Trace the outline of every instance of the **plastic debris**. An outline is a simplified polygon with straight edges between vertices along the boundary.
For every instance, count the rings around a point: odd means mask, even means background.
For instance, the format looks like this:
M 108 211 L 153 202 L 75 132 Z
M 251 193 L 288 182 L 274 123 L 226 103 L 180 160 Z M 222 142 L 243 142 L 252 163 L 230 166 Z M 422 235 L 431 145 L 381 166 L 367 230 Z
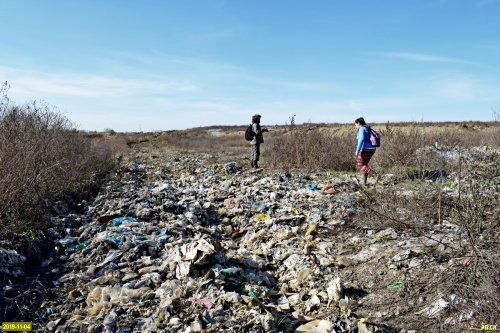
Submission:
M 113 226 L 120 226 L 122 223 L 127 222 L 136 222 L 137 220 L 136 218 L 130 217 L 118 217 L 111 220 Z
M 336 176 L 323 172 L 314 173 L 264 170 L 254 174 L 233 162 L 216 164 L 211 155 L 164 152 L 161 158 L 152 158 L 150 152 L 137 151 L 121 168 L 84 212 L 54 217 L 56 227 L 46 234 L 55 239 L 59 251 L 53 251 L 54 259 L 42 262 L 54 285 L 64 291 L 63 299 L 48 300 L 42 309 L 52 309 L 46 316 L 46 329 L 55 332 L 245 332 L 370 332 L 371 325 L 357 318 L 377 318 L 373 322 L 386 322 L 386 318 L 398 318 L 398 306 L 386 305 L 388 296 L 401 297 L 401 293 L 388 290 L 404 291 L 408 282 L 428 266 L 437 272 L 452 267 L 471 265 L 468 261 L 457 258 L 442 243 L 460 241 L 460 230 L 446 221 L 433 229 L 432 237 L 404 235 L 398 230 L 382 226 L 372 229 L 369 223 L 353 219 L 361 210 L 359 205 L 360 193 L 352 176 Z M 0 248 L 1 272 L 11 280 L 23 276 L 14 267 L 23 265 L 21 258 L 13 253 L 4 254 Z M 450 298 L 441 296 L 421 306 L 420 315 L 436 319 L 453 303 Z M 434 249 L 453 259 L 448 262 L 424 262 L 424 253 Z M 468 320 L 470 313 L 464 313 L 460 320 Z
M 309 322 L 298 327 L 295 331 L 297 333 L 330 333 L 333 331 L 334 327 L 332 322 L 327 320 L 314 320 Z
M 310 235 L 317 230 L 319 223 L 315 222 L 317 223 L 312 223 L 308 228 L 305 234 L 305 236 L 309 236 Z
M 24 276 L 24 271 L 22 268 L 23 264 L 26 260 L 26 258 L 18 253 L 17 251 L 8 249 L 0 248 L 0 274 L 6 274 L 7 276 L 20 277 Z
M 322 189 L 322 193 L 327 194 L 331 194 L 331 195 L 339 193 L 334 189 L 334 187 L 332 185 L 328 185 L 326 186 Z
M 316 191 L 314 190 L 318 190 L 318 186 L 315 184 L 306 184 L 306 188 L 309 190 Z
M 400 290 L 401 291 L 405 290 L 405 283 L 401 282 L 395 282 L 391 284 L 387 287 L 394 289 Z

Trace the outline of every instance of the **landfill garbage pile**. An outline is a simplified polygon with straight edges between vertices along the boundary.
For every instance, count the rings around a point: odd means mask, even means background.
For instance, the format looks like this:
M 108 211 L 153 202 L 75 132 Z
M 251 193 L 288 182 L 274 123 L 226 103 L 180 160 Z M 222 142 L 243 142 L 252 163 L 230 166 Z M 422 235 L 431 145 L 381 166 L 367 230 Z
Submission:
M 431 237 L 416 237 L 388 228 L 380 230 L 353 227 L 350 222 L 358 210 L 359 184 L 353 176 L 336 177 L 328 173 L 295 173 L 247 169 L 234 162 L 215 164 L 211 155 L 170 152 L 150 152 L 146 150 L 133 154 L 84 213 L 58 217 L 65 226 L 74 226 L 51 232 L 59 236 L 56 253 L 66 264 L 64 268 L 48 267 L 62 272 L 53 282 L 60 292 L 60 299 L 45 301 L 40 311 L 45 319 L 42 331 L 59 332 L 401 332 L 398 317 L 402 309 L 387 300 L 404 298 L 408 276 L 440 275 L 450 263 L 425 261 L 424 253 L 430 249 L 446 254 L 448 244 L 458 241 L 461 232 L 454 224 L 437 225 Z M 407 301 L 421 308 L 420 315 L 437 318 L 450 302 L 444 296 L 433 304 L 417 299 Z

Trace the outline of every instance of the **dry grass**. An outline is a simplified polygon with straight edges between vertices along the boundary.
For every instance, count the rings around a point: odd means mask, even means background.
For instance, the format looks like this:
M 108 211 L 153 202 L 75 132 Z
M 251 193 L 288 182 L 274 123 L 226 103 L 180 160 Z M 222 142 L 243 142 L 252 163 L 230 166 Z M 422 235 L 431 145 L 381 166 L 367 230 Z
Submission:
M 288 169 L 318 170 L 331 169 L 341 171 L 353 171 L 355 166 L 353 162 L 354 155 L 355 137 L 348 134 L 343 131 L 336 131 L 328 130 L 315 126 L 298 126 L 285 130 L 271 134 L 263 146 L 263 153 L 266 165 L 272 168 L 283 169 Z
M 372 161 L 372 166 L 384 173 L 390 172 L 399 175 L 406 175 L 410 172 L 421 172 L 425 170 L 443 169 L 442 155 L 432 153 L 418 154 L 418 149 L 436 144 L 440 147 L 453 147 L 468 148 L 474 146 L 500 146 L 500 122 L 477 122 L 459 123 L 449 122 L 447 123 L 405 123 L 372 125 L 382 134 L 382 147 L 378 149 Z M 356 164 L 354 153 L 356 142 L 356 130 L 352 124 L 307 124 L 290 126 L 275 126 L 269 133 L 265 133 L 261 156 L 262 164 L 269 168 L 284 169 L 355 171 Z M 151 140 L 159 145 L 190 152 L 201 152 L 215 154 L 230 159 L 247 159 L 249 155 L 249 144 L 243 138 L 245 126 L 214 126 L 203 128 L 197 128 L 181 131 L 171 131 L 152 134 L 138 134 L 131 136 L 130 143 Z M 448 163 L 446 167 L 452 171 L 453 165 Z
M 438 147 L 452 148 L 457 147 L 464 149 L 476 146 L 491 146 L 496 147 L 500 146 L 500 128 L 499 124 L 491 123 L 491 125 L 476 126 L 458 125 L 444 125 L 440 124 L 428 125 L 417 124 L 409 127 L 393 126 L 387 125 L 380 130 L 383 140 L 382 147 L 377 150 L 377 157 L 374 161 L 374 167 L 399 174 L 406 173 L 408 169 L 417 170 L 422 170 L 443 169 L 445 164 L 440 155 L 433 154 L 429 152 L 425 154 L 418 154 L 418 149 L 434 145 Z M 446 167 L 454 167 L 450 164 L 446 164 Z
M 425 154 L 418 154 L 418 149 L 437 144 L 438 147 L 452 147 L 469 148 L 475 146 L 500 146 L 500 123 L 487 123 L 459 124 L 450 123 L 442 124 L 438 123 L 430 124 L 414 123 L 410 124 L 388 124 L 381 126 L 374 126 L 382 135 L 382 147 L 378 149 L 371 164 L 376 168 L 384 172 L 392 172 L 398 174 L 406 174 L 409 170 L 422 170 L 443 169 L 443 158 L 439 155 Z M 317 170 L 330 169 L 338 171 L 355 171 L 355 161 L 354 152 L 356 144 L 356 131 L 352 125 L 303 125 L 282 129 L 271 133 L 263 146 L 263 153 L 267 166 L 274 168 L 301 169 Z M 450 163 L 446 167 L 453 167 Z
M 51 199 L 66 192 L 80 192 L 89 188 L 88 183 L 92 175 L 103 171 L 112 166 L 113 146 L 102 139 L 92 138 L 73 129 L 70 121 L 52 108 L 39 103 L 34 102 L 21 106 L 12 106 L 7 103 L 1 104 L 0 117 L 0 216 L 2 223 L 2 235 L 15 233 L 35 238 L 37 232 L 45 227 L 44 210 Z
M 221 161 L 231 161 L 245 159 L 249 151 L 249 143 L 243 138 L 245 128 L 241 126 L 237 127 L 227 127 L 221 126 L 219 127 L 214 127 L 198 128 L 179 131 L 178 130 L 153 133 L 129 133 L 127 136 L 128 145 L 132 146 L 143 143 L 151 144 L 156 148 L 176 150 L 188 153 L 204 153 L 213 155 L 217 155 L 217 159 Z
M 407 274 L 408 278 L 407 284 L 413 286 L 408 295 L 409 299 L 423 299 L 430 303 L 442 297 L 450 302 L 450 306 L 437 318 L 427 318 L 417 314 L 424 304 L 410 306 L 406 299 L 399 300 L 391 299 L 387 300 L 391 306 L 400 306 L 403 310 L 401 316 L 414 326 L 429 331 L 446 331 L 452 327 L 458 331 L 466 331 L 471 328 L 477 328 L 486 323 L 497 323 L 499 318 L 497 304 L 499 294 L 498 283 L 498 272 L 500 268 L 500 250 L 497 243 L 500 236 L 498 216 L 500 215 L 498 187 L 500 156 L 494 154 L 486 158 L 459 164 L 460 181 L 456 185 L 456 191 L 449 193 L 442 190 L 452 185 L 445 183 L 414 182 L 397 184 L 373 191 L 365 191 L 363 200 L 359 203 L 364 212 L 356 216 L 355 223 L 361 227 L 384 229 L 391 227 L 399 232 L 414 236 L 432 239 L 438 226 L 445 222 L 458 226 L 460 240 L 452 243 L 444 240 L 442 250 L 434 249 L 421 255 L 425 262 L 441 263 L 446 269 L 434 275 L 424 276 L 417 274 Z

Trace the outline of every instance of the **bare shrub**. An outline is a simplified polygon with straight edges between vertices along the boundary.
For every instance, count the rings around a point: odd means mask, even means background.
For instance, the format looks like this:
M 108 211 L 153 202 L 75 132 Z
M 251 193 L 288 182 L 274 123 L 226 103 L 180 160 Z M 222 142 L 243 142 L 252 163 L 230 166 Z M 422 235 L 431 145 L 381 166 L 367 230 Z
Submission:
M 324 169 L 332 169 L 340 171 L 353 171 L 355 166 L 354 150 L 355 148 L 355 137 L 344 133 L 335 133 L 324 131 L 317 127 L 300 127 L 296 126 L 290 130 L 270 136 L 264 148 L 264 155 L 268 166 L 275 168 L 319 170 Z
M 432 269 L 426 270 L 431 276 L 423 278 L 418 274 L 407 274 L 408 278 L 407 284 L 413 287 L 409 291 L 409 299 L 421 299 L 424 303 L 411 305 L 405 300 L 387 299 L 388 304 L 401 306 L 400 322 L 412 322 L 413 326 L 428 331 L 449 331 L 452 326 L 457 332 L 479 327 L 485 323 L 496 323 L 498 319 L 497 303 L 498 295 L 498 277 L 500 254 L 497 241 L 500 236 L 498 225 L 499 207 L 498 180 L 500 176 L 498 154 L 491 154 L 462 164 L 460 169 L 462 174 L 454 192 L 444 192 L 443 187 L 451 184 L 419 182 L 400 184 L 395 187 L 385 187 L 381 192 L 365 191 L 360 204 L 363 212 L 355 217 L 355 226 L 379 229 L 392 227 L 400 232 L 437 241 L 441 246 L 421 254 L 424 262 L 437 264 L 437 271 L 432 274 Z M 428 306 L 441 297 L 449 303 L 437 319 L 423 316 L 419 312 L 424 306 Z M 456 226 L 456 233 L 458 240 L 452 242 L 444 238 L 438 240 L 434 235 L 443 221 Z
M 500 120 L 500 107 L 492 107 L 492 117 L 494 122 L 499 122 Z
M 91 141 L 91 149 L 98 155 L 103 156 L 107 156 L 112 155 L 114 158 L 119 159 L 123 157 L 129 150 L 129 139 L 127 135 L 123 134 L 118 134 L 108 135 L 105 131 L 105 135 L 100 134 L 96 135 L 83 134 Z
M 443 155 L 438 152 L 427 151 L 419 154 L 419 149 L 436 145 L 445 149 L 457 147 L 462 148 L 485 145 L 490 146 L 500 146 L 500 132 L 498 126 L 493 123 L 470 122 L 466 123 L 450 123 L 410 123 L 386 124 L 385 128 L 374 126 L 382 135 L 382 147 L 378 149 L 371 163 L 375 169 L 383 173 L 388 172 L 403 176 L 416 172 L 421 176 L 425 170 L 444 169 L 448 172 L 455 171 L 456 166 L 443 159 Z M 354 153 L 356 142 L 356 133 L 353 126 L 338 124 L 312 124 L 296 125 L 292 115 L 289 125 L 274 127 L 270 132 L 265 134 L 265 143 L 261 146 L 262 152 L 261 158 L 266 167 L 286 169 L 307 169 L 311 170 L 330 169 L 341 171 L 354 171 L 356 167 Z M 196 128 L 180 131 L 170 131 L 153 134 L 138 134 L 130 137 L 130 144 L 151 141 L 157 144 L 186 151 L 204 152 L 222 155 L 229 159 L 247 158 L 249 154 L 249 144 L 243 138 L 245 127 L 241 126 L 211 126 L 213 127 Z
M 117 134 L 116 131 L 111 128 L 106 128 L 104 131 L 105 134 L 109 136 L 113 136 Z
M 417 163 L 415 154 L 417 149 L 425 145 L 425 134 L 420 128 L 413 127 L 405 131 L 387 126 L 386 129 L 380 131 L 382 139 L 382 147 L 377 150 L 378 159 L 377 160 L 377 167 L 389 170 L 395 167 L 402 167 L 404 168 L 410 165 L 414 165 Z
M 6 107 L 7 107 L 9 103 L 9 99 L 7 94 L 10 86 L 9 86 L 7 81 L 5 81 L 0 87 L 0 110 L 2 110 Z
M 390 124 L 379 130 L 382 137 L 382 147 L 378 148 L 372 162 L 375 169 L 384 172 L 390 172 L 405 176 L 417 170 L 420 175 L 425 170 L 433 170 L 440 169 L 449 172 L 455 171 L 457 166 L 443 159 L 442 149 L 461 148 L 469 148 L 475 146 L 500 146 L 500 132 L 497 126 L 482 125 L 478 126 L 453 124 L 440 126 L 433 124 L 410 123 L 403 126 L 394 126 Z M 356 142 L 356 132 L 348 128 L 323 126 L 305 125 L 300 126 L 296 125 L 281 131 L 277 131 L 266 136 L 266 143 L 263 148 L 266 165 L 276 168 L 299 169 L 333 169 L 339 171 L 355 171 L 356 163 L 354 153 Z M 435 151 L 429 150 L 419 153 L 419 149 L 430 146 L 437 147 Z
M 77 184 L 88 181 L 93 173 L 101 171 L 110 166 L 111 156 L 111 148 L 100 145 L 94 145 L 91 139 L 82 133 L 72 129 L 72 123 L 53 108 L 37 102 L 33 102 L 22 106 L 12 106 L 3 104 L 0 114 L 0 216 L 4 227 L 3 232 L 16 232 L 41 228 L 45 223 L 43 217 L 42 208 L 45 200 L 50 199 L 65 191 L 77 188 Z
M 382 147 L 377 150 L 377 159 L 374 159 L 374 165 L 376 168 L 396 173 L 397 174 L 405 175 L 409 172 L 437 169 L 442 169 L 448 172 L 456 171 L 457 166 L 444 160 L 442 152 L 451 149 L 461 149 L 470 148 L 476 146 L 500 146 L 500 132 L 497 126 L 476 128 L 465 124 L 445 126 L 441 128 L 434 125 L 424 125 L 417 123 L 412 124 L 408 124 L 404 127 L 393 127 L 388 124 L 385 129 L 380 131 L 382 138 Z M 419 149 L 430 146 L 435 146 L 435 150 L 427 150 L 419 154 Z

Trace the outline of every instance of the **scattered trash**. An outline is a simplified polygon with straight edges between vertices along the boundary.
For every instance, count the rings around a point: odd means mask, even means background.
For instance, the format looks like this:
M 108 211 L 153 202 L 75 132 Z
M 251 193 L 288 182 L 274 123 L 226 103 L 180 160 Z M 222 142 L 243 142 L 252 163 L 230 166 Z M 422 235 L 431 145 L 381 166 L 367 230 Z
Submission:
M 387 287 L 394 289 L 401 290 L 399 291 L 404 291 L 406 286 L 405 287 L 405 283 L 401 282 L 396 282 L 391 284 Z
M 306 188 L 313 191 L 318 190 L 318 188 L 316 184 L 306 184 Z
M 258 304 L 260 304 L 260 302 L 258 298 L 253 291 L 249 291 L 248 294 L 248 296 L 252 297 L 257 303 Z
M 310 235 L 317 230 L 319 223 L 317 222 L 313 223 L 308 227 L 308 228 L 305 234 L 305 236 L 309 236 Z
M 333 299 L 333 301 L 338 302 L 342 297 L 343 287 L 339 276 L 336 276 L 333 280 L 329 282 L 327 289 L 328 299 L 328 305 Z
M 255 215 L 256 219 L 260 221 L 264 221 L 269 219 L 270 218 L 269 214 L 263 213 L 259 213 Z
M 309 322 L 298 327 L 295 331 L 297 333 L 330 333 L 333 331 L 334 327 L 333 323 L 331 321 L 325 320 L 314 320 Z
M 326 186 L 322 189 L 322 192 L 325 194 L 331 194 L 331 195 L 339 193 L 334 189 L 334 187 L 330 185 L 328 185 Z
M 445 310 L 449 306 L 449 302 L 447 301 L 443 298 L 436 299 L 433 303 L 419 311 L 418 313 L 424 316 L 429 317 L 436 317 Z
M 366 323 L 366 319 L 364 318 L 360 318 L 358 322 L 358 333 L 372 333 L 372 331 L 367 328 Z
M 381 307 L 389 296 L 402 296 L 387 289 L 405 291 L 409 280 L 423 269 L 423 253 L 446 242 L 456 241 L 460 235 L 442 224 L 433 231 L 432 238 L 403 235 L 390 227 L 370 229 L 369 225 L 354 225 L 352 216 L 360 211 L 359 202 L 360 193 L 350 177 L 334 177 L 321 173 L 259 172 L 244 172 L 238 163 L 213 164 L 209 155 L 174 154 L 152 160 L 147 152 L 139 152 L 135 162 L 124 166 L 81 215 L 76 216 L 82 223 L 56 228 L 47 233 L 58 238 L 54 255 L 64 258 L 70 270 L 55 266 L 58 260 L 44 262 L 54 284 L 64 291 L 64 300 L 49 300 L 43 308 L 47 318 L 46 329 L 56 332 L 72 331 L 103 332 L 285 332 L 372 332 L 365 318 L 397 318 L 397 306 Z M 0 248 L 0 272 L 9 278 L 24 276 L 16 267 L 21 266 L 24 258 L 16 253 Z M 452 302 L 449 298 L 441 297 L 430 304 L 423 304 L 419 314 L 428 317 L 438 317 Z M 461 258 L 446 263 L 428 262 L 437 272 L 446 265 L 470 265 L 470 258 Z M 448 248 L 439 248 L 444 257 L 450 254 Z
M 119 226 L 124 222 L 135 222 L 138 220 L 132 217 L 118 217 L 113 219 L 112 218 L 112 222 L 113 226 Z
M 24 270 L 21 268 L 26 260 L 26 258 L 18 253 L 17 251 L 8 249 L 0 248 L 0 273 L 8 276 L 19 277 L 24 276 Z

